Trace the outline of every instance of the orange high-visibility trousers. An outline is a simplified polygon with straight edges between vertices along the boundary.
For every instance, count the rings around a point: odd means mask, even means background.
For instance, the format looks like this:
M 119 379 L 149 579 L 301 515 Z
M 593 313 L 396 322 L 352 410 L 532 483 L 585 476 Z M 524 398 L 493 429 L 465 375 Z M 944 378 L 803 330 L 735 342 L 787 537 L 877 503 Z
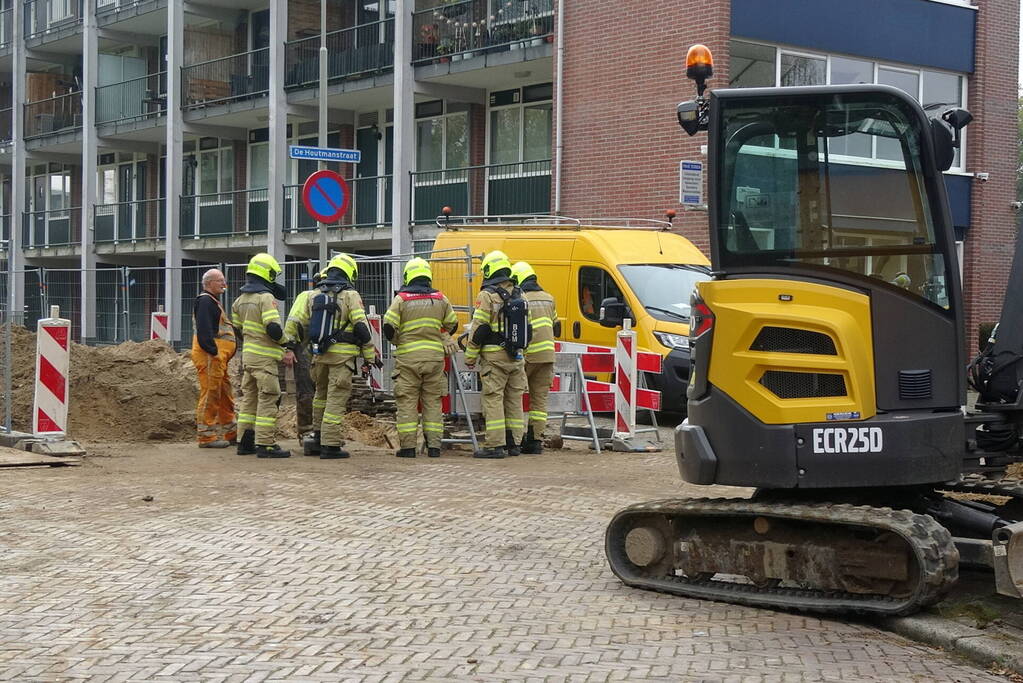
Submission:
M 200 390 L 196 411 L 196 423 L 199 443 L 207 443 L 221 439 L 233 442 L 237 437 L 237 426 L 233 392 L 228 375 L 228 364 L 235 352 L 236 345 L 232 340 L 214 339 L 219 351 L 217 356 L 211 356 L 196 345 L 192 348 L 192 360 L 197 370 Z

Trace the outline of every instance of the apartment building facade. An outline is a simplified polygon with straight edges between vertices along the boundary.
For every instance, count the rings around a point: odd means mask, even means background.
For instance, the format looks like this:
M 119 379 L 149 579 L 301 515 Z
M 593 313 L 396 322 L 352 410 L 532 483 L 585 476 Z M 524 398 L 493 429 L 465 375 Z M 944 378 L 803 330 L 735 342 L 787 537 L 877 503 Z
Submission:
M 718 60 L 712 87 L 864 82 L 896 84 L 923 101 L 965 105 L 978 117 L 947 180 L 959 237 L 972 323 L 996 315 L 1011 253 L 1015 167 L 1016 52 L 1018 8 L 1011 0 L 821 0 L 817 2 L 717 0 L 708 3 L 535 0 L 326 0 L 328 145 L 360 149 L 362 162 L 330 166 L 348 178 L 353 196 L 349 213 L 327 231 L 329 246 L 363 254 L 404 253 L 430 245 L 442 205 L 460 214 L 562 213 L 567 215 L 661 217 L 667 209 L 679 209 L 679 160 L 702 157 L 705 138 L 685 139 L 672 121 L 674 102 L 692 96 L 680 64 L 689 44 L 708 43 Z M 110 289 L 143 286 L 127 270 L 152 269 L 142 301 L 161 301 L 172 313 L 172 335 L 187 338 L 196 264 L 237 263 L 264 249 L 284 261 L 317 257 L 317 226 L 301 207 L 300 186 L 317 164 L 288 158 L 289 144 L 317 144 L 320 7 L 319 0 L 1 0 L 0 5 L 0 212 L 15 264 L 15 311 L 25 310 L 29 321 L 44 312 L 37 291 L 52 285 L 37 272 L 82 269 L 62 280 L 80 340 L 115 341 L 104 318 L 117 315 Z M 700 246 L 707 243 L 706 214 L 689 211 L 675 224 Z

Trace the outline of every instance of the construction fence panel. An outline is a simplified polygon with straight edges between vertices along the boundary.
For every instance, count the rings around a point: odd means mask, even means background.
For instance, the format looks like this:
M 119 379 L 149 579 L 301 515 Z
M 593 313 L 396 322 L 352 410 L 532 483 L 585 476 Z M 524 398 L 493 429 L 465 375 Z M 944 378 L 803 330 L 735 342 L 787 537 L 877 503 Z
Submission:
M 123 324 L 126 331 L 126 339 L 134 341 L 144 341 L 150 339 L 150 318 L 151 314 L 167 306 L 165 294 L 165 269 L 161 267 L 126 267 L 123 272 L 124 294 L 124 303 Z
M 47 315 L 50 306 L 60 306 L 60 317 L 69 320 L 71 324 L 71 339 L 80 343 L 82 339 L 81 320 L 81 289 L 82 269 L 45 269 L 44 274 L 44 288 L 46 293 Z
M 127 337 L 125 313 L 125 285 L 123 268 L 117 267 L 102 267 L 96 270 L 96 297 L 95 304 L 96 326 L 95 342 L 99 344 L 115 344 L 123 342 Z
M 46 293 L 44 283 L 44 270 L 39 268 L 33 268 L 15 274 L 15 287 L 21 277 L 24 282 L 24 309 L 21 315 L 21 322 L 28 329 L 35 330 L 38 320 L 43 317 L 43 311 L 48 310 L 46 306 Z
M 181 325 L 181 336 L 177 346 L 181 349 L 190 348 L 194 331 L 193 322 L 193 306 L 196 298 L 202 290 L 202 278 L 205 272 L 211 268 L 218 268 L 223 271 L 228 283 L 228 287 L 225 293 L 225 307 L 229 312 L 231 303 L 237 294 L 237 290 L 244 282 L 244 268 L 242 268 L 240 281 L 236 275 L 237 267 L 233 267 L 229 275 L 228 268 L 222 264 L 214 263 L 203 263 L 183 266 L 181 276 L 181 290 L 179 294 L 179 313 Z M 233 273 L 236 278 L 233 282 L 231 278 Z
M 13 325 L 17 322 L 16 317 L 12 315 L 10 303 L 10 284 L 12 280 L 9 260 L 5 257 L 0 263 L 3 267 L 0 271 L 0 294 L 2 298 L 0 302 L 0 390 L 2 390 L 2 400 L 0 400 L 0 430 L 9 433 L 12 429 L 12 406 L 13 402 L 12 393 L 12 380 L 13 364 L 12 345 Z

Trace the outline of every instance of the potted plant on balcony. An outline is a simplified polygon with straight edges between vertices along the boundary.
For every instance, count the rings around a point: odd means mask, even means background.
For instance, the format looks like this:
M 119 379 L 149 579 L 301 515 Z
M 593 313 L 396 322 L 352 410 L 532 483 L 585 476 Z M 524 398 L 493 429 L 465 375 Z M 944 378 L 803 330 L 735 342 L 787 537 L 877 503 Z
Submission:
M 418 57 L 423 59 L 427 59 L 435 57 L 437 52 L 437 45 L 439 36 L 438 31 L 438 26 L 435 22 L 421 25 L 419 30 Z
M 451 61 L 452 43 L 450 39 L 444 37 L 437 45 L 436 50 L 437 60 L 441 63 L 446 63 Z

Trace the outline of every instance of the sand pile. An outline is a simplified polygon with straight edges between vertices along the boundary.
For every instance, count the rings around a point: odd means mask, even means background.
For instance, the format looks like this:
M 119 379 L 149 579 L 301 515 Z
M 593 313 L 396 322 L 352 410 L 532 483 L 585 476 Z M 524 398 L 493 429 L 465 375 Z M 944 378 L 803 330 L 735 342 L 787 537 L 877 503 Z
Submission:
M 127 342 L 115 346 L 97 347 L 72 344 L 71 355 L 69 436 L 87 442 L 190 441 L 195 439 L 195 407 L 198 395 L 198 383 L 189 352 L 178 353 L 161 341 Z M 12 373 L 13 403 L 12 422 L 15 430 L 31 432 L 31 408 L 33 400 L 36 334 L 15 325 L 12 342 L 14 364 Z M 358 412 L 352 412 L 345 419 L 345 438 L 367 445 L 389 447 L 388 436 L 396 444 L 394 427 Z M 294 395 L 285 395 L 282 400 L 278 421 L 278 439 L 297 438 Z M 240 374 L 237 358 L 230 365 L 230 374 L 237 397 Z

